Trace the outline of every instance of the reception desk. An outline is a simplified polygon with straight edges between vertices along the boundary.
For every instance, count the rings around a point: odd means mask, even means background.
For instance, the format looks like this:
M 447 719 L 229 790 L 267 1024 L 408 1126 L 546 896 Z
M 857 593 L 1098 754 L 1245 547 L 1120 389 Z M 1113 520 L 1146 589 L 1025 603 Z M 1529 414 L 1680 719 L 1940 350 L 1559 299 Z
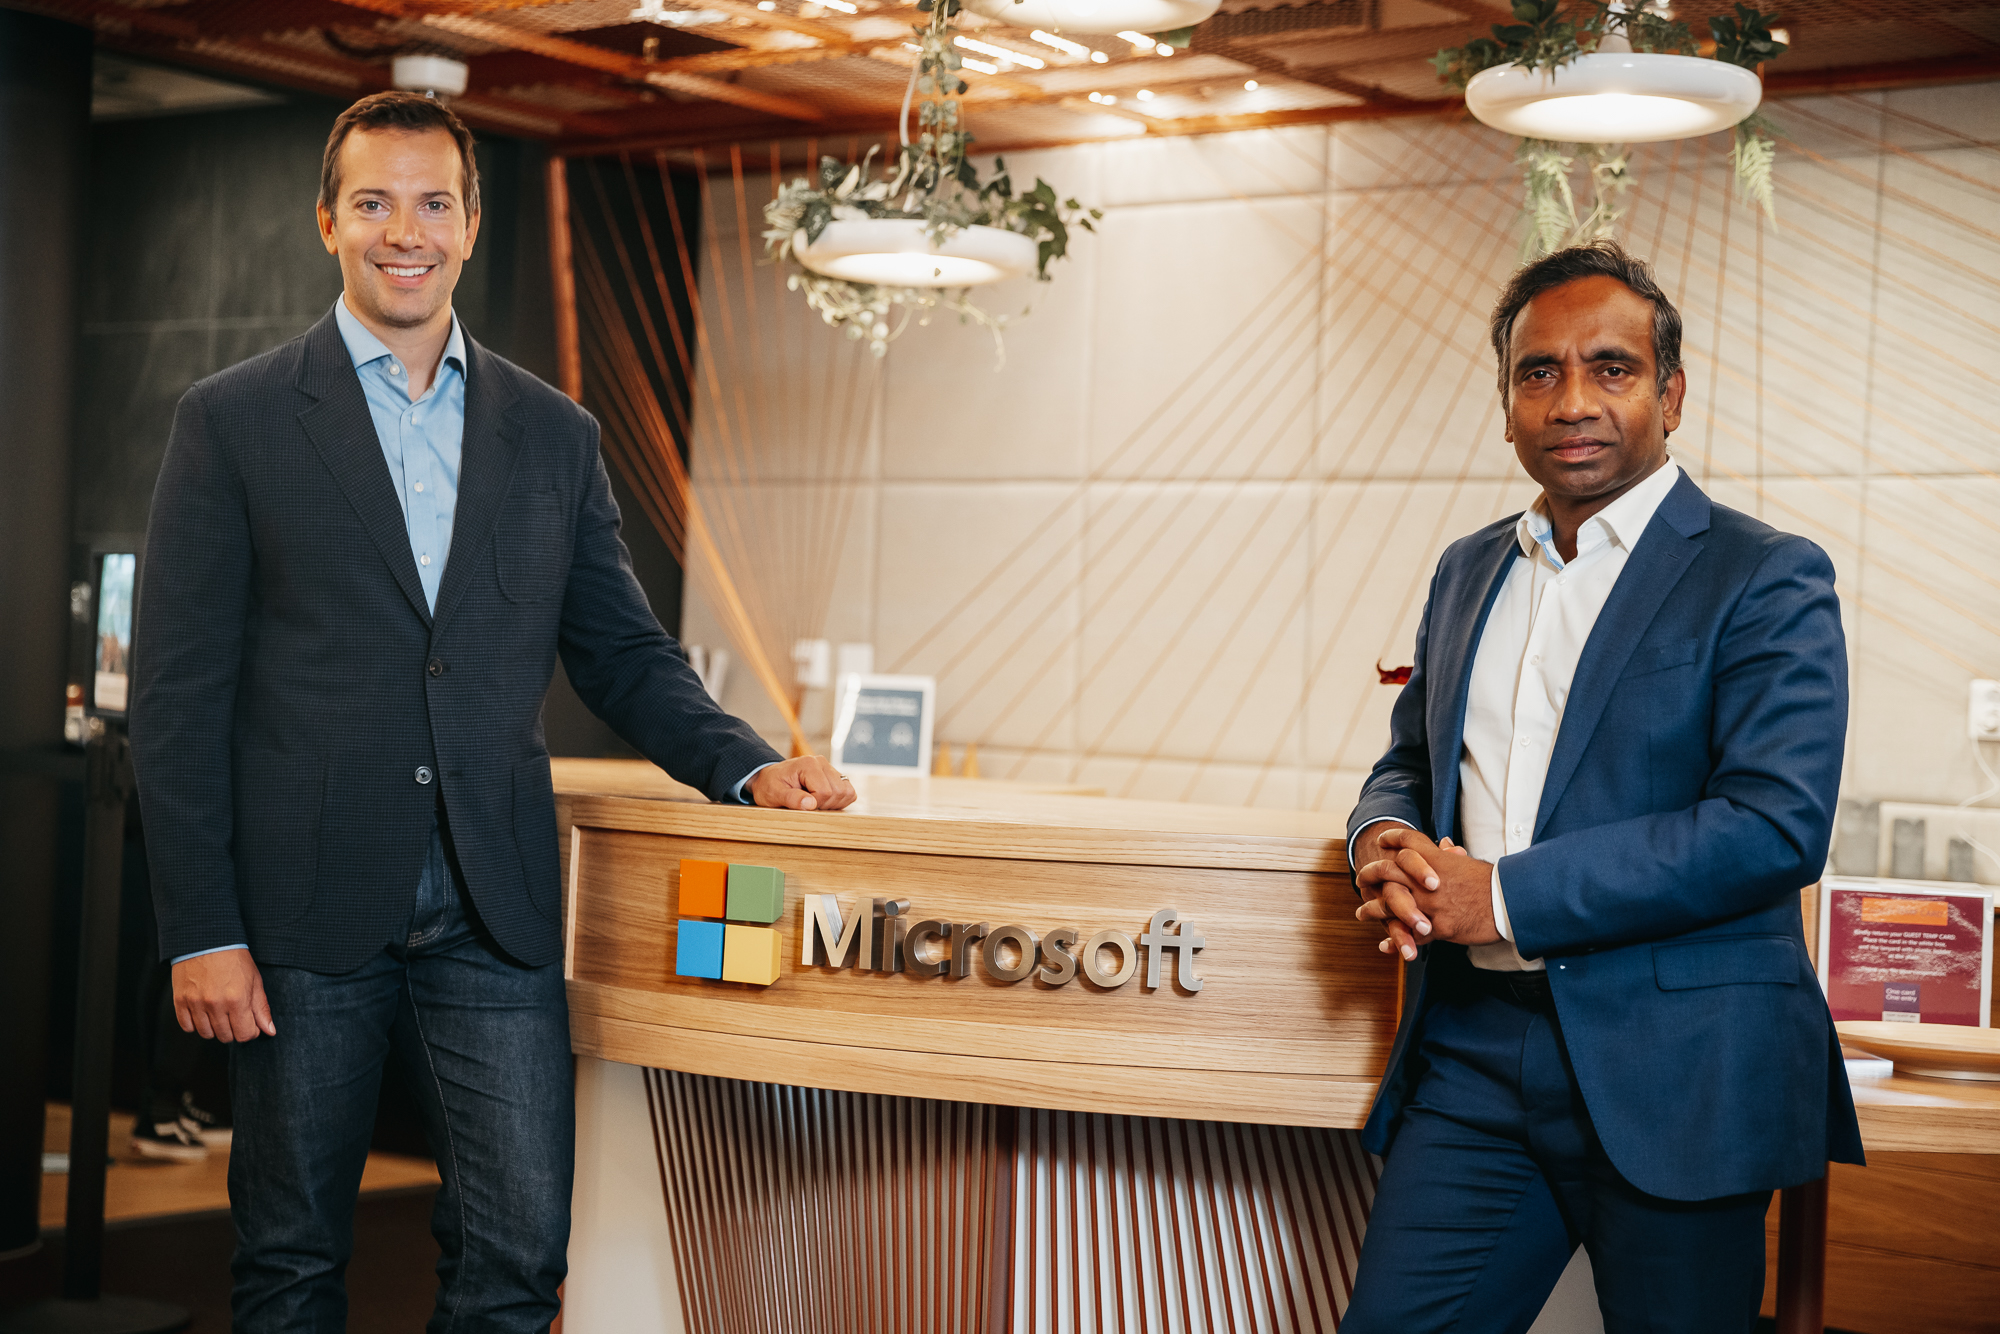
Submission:
M 567 853 L 566 962 L 580 1081 L 578 1233 L 565 1334 L 623 1331 L 1332 1329 L 1346 1303 L 1377 1170 L 1356 1137 L 1395 1029 L 1400 971 L 1358 922 L 1337 817 L 1084 798 L 1076 790 L 951 779 L 874 781 L 848 812 L 811 814 L 714 805 L 639 762 L 557 761 L 558 816 Z M 1982 1250 L 1991 1206 L 2000 1092 L 1901 1075 L 1856 1086 L 1864 1134 L 1879 1169 L 1843 1171 L 1834 1184 L 1832 1324 L 1888 1334 L 1916 1310 L 1937 1330 L 1982 1329 L 1996 1274 Z M 1784 1334 L 1819 1328 L 1827 1190 L 1789 1190 L 1782 1247 L 1773 1216 L 1771 1287 Z M 1579 1314 L 1551 1328 L 1592 1328 L 1588 1287 L 1566 1283 Z
M 1355 919 L 1338 817 L 1128 802 L 968 780 L 871 780 L 855 808 L 827 815 L 709 805 L 652 770 L 557 761 L 559 820 L 569 858 L 567 960 L 575 1051 L 617 1065 L 587 1068 L 580 1183 L 601 1171 L 600 1136 L 646 1134 L 664 1207 L 659 1238 L 683 1276 L 685 1329 L 1011 1329 L 1029 1323 L 1072 1329 L 1332 1327 L 1345 1302 L 1376 1167 L 1354 1142 L 1395 1029 L 1399 970 Z M 718 926 L 747 982 L 704 976 Z M 569 1297 L 578 1330 L 595 1300 L 580 1272 Z M 620 1080 L 624 1122 L 604 1103 L 606 1079 Z M 604 1219 L 606 1236 L 641 1224 Z

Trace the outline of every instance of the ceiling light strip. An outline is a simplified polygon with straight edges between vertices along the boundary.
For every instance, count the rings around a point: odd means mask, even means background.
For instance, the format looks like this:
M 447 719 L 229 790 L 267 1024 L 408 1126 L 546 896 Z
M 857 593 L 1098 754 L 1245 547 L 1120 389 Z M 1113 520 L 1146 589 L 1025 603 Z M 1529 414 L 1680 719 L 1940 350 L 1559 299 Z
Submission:
M 1039 57 L 1019 52 L 974 38 L 958 35 L 954 39 L 956 45 L 961 48 L 1034 69 L 1043 69 L 1046 63 Z

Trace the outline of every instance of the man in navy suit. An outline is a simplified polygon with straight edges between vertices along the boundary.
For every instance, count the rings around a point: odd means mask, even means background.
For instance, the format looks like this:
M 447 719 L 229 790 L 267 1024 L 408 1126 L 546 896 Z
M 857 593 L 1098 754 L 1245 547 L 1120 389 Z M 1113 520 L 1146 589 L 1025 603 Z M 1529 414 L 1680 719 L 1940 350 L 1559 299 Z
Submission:
M 1685 394 L 1678 315 L 1644 264 L 1605 241 L 1554 253 L 1515 274 L 1490 324 L 1510 444 L 1543 493 L 1530 509 L 1455 542 L 1441 558 L 1418 632 L 1414 670 L 1393 711 L 1390 747 L 1367 781 L 1348 828 L 1361 916 L 1408 962 L 1407 1007 L 1363 1140 L 1387 1157 L 1343 1334 L 1527 1330 L 1579 1244 L 1590 1254 L 1606 1330 L 1719 1334 L 1753 1327 L 1764 1280 L 1764 1220 L 1772 1190 L 1821 1177 L 1829 1160 L 1861 1162 L 1861 1142 L 1835 1034 L 1804 946 L 1798 891 L 1822 875 L 1833 826 L 1846 723 L 1846 657 L 1831 563 L 1815 545 L 1712 502 L 1667 454 Z
M 337 118 L 322 163 L 319 228 L 343 272 L 344 295 L 307 335 L 196 384 L 181 402 L 154 500 L 137 636 L 132 741 L 161 932 L 182 1027 L 233 1044 L 230 1194 L 237 1235 L 233 1326 L 240 1331 L 343 1331 L 352 1214 L 385 1060 L 399 1059 L 418 1098 L 442 1179 L 432 1223 L 442 1251 L 434 1330 L 540 1331 L 552 1322 L 565 1269 L 573 1156 L 572 1068 L 560 955 L 559 850 L 540 708 L 559 654 L 580 697 L 648 757 L 717 800 L 832 811 L 853 801 L 853 787 L 816 757 L 783 761 L 745 725 L 717 708 L 649 609 L 622 544 L 593 419 L 557 391 L 479 346 L 456 321 L 450 295 L 479 232 L 478 181 L 470 132 L 441 104 L 409 93 L 383 93 L 361 100 Z

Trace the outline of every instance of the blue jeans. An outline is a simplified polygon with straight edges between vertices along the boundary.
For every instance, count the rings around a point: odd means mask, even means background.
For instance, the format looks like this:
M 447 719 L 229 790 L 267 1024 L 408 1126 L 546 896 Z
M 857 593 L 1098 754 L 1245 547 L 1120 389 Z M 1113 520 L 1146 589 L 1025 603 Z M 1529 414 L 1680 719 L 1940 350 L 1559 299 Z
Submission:
M 1417 1091 L 1390 1148 L 1365 1235 L 1352 1302 L 1341 1322 L 1341 1334 L 1518 1334 L 1529 1329 L 1579 1244 L 1589 1253 L 1607 1334 L 1749 1334 L 1757 1316 L 1764 1284 L 1766 1191 L 1689 1204 L 1646 1195 L 1621 1177 L 1598 1142 L 1552 1008 L 1467 988 L 1439 998 L 1425 1013 Z
M 434 835 L 407 936 L 352 973 L 328 976 L 286 966 L 262 969 L 277 1034 L 232 1047 L 231 1090 L 235 1127 L 228 1182 L 238 1243 L 234 1261 L 233 1328 L 251 1334 L 284 1331 L 342 1334 L 347 1320 L 344 1272 L 351 1253 L 353 1210 L 373 1128 L 383 1065 L 393 1052 L 417 1097 L 442 1180 L 433 1210 L 440 1288 L 427 1331 L 544 1331 L 558 1311 L 557 1290 L 565 1275 L 574 1155 L 573 1069 L 562 967 L 523 968 L 495 953 L 470 915 L 438 835 Z

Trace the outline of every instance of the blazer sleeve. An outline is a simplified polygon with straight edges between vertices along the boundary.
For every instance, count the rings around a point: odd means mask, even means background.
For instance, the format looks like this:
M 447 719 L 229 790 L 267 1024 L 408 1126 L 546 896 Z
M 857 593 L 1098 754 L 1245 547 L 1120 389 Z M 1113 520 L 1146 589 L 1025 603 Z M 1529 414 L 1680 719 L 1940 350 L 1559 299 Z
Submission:
M 1372 769 L 1348 822 L 1349 853 L 1352 857 L 1352 841 L 1367 825 L 1385 820 L 1398 821 L 1436 836 L 1430 828 L 1432 807 L 1432 760 L 1427 729 L 1429 687 L 1427 653 L 1431 612 L 1443 566 L 1442 561 L 1432 580 L 1418 627 L 1412 673 L 1392 708 L 1389 747 Z
M 162 959 L 241 943 L 248 939 L 238 901 L 232 846 L 234 822 L 232 728 L 251 591 L 253 544 L 242 482 L 216 435 L 201 385 L 181 399 L 154 494 L 134 640 L 135 691 L 129 721 L 132 756 L 144 823 Z
M 589 426 L 589 457 L 580 494 L 574 553 L 561 614 L 559 651 L 570 680 L 582 701 L 640 752 L 678 780 L 705 792 L 713 801 L 729 800 L 736 784 L 758 767 L 782 758 L 746 724 L 720 708 L 707 693 L 675 640 L 664 631 L 648 604 L 619 533 L 621 519 L 598 448 L 598 428 L 593 420 Z
M 1842 765 L 1847 715 L 1846 653 L 1831 561 L 1804 538 L 1789 537 L 1772 545 L 1721 625 L 1714 658 L 1709 754 L 1713 759 L 1702 797 L 1692 807 L 1566 832 L 1500 860 L 1517 948 L 1529 958 L 1678 935 L 1767 907 L 1823 875 L 1830 844 Z

